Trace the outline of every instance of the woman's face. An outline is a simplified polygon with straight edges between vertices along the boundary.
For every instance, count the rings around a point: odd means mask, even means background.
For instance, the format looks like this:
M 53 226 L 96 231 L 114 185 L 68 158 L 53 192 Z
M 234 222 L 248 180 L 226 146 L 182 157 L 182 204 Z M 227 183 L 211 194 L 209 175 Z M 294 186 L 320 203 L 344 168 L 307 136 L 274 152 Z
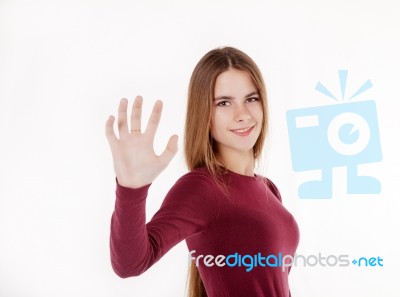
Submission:
M 260 134 L 263 116 L 263 110 L 260 96 L 248 72 L 235 69 L 229 69 L 218 76 L 216 80 L 214 92 L 213 111 L 211 129 L 211 134 L 217 145 L 218 153 L 224 155 L 225 153 L 240 152 L 251 152 Z

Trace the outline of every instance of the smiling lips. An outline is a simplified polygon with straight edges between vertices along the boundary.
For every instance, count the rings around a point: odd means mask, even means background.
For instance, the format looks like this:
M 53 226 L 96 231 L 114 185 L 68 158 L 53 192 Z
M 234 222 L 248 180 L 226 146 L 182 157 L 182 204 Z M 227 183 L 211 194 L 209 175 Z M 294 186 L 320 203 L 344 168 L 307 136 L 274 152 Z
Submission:
M 252 127 L 242 128 L 243 129 L 229 130 L 232 132 L 236 134 L 237 135 L 241 136 L 245 136 L 249 135 L 252 131 L 254 127 L 255 126 L 250 126 Z

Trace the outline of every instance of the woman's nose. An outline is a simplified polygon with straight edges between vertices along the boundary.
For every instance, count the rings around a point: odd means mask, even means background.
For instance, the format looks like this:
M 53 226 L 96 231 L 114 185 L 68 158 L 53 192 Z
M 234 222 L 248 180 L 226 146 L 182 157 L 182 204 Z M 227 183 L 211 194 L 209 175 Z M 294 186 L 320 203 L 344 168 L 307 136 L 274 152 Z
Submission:
M 237 105 L 235 109 L 235 121 L 245 121 L 251 119 L 251 116 L 248 109 L 245 104 L 239 104 L 241 105 Z

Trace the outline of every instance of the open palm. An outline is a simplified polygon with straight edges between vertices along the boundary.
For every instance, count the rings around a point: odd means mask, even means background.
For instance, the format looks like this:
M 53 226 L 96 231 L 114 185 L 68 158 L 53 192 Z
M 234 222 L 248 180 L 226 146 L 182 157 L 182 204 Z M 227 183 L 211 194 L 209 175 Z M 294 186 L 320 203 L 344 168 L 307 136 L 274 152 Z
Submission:
M 177 144 L 178 139 L 177 135 L 171 136 L 163 153 L 159 156 L 155 154 L 153 146 L 154 138 L 160 119 L 162 111 L 162 101 L 156 101 L 147 125 L 145 132 L 141 132 L 142 97 L 137 96 L 134 102 L 130 119 L 131 123 L 131 130 L 129 131 L 127 120 L 127 111 L 128 99 L 121 99 L 118 111 L 118 122 L 119 140 L 117 137 L 113 128 L 115 118 L 111 115 L 105 124 L 105 133 L 111 149 L 115 172 L 119 185 L 132 188 L 138 188 L 153 182 L 158 175 L 165 169 L 176 153 L 178 149 Z

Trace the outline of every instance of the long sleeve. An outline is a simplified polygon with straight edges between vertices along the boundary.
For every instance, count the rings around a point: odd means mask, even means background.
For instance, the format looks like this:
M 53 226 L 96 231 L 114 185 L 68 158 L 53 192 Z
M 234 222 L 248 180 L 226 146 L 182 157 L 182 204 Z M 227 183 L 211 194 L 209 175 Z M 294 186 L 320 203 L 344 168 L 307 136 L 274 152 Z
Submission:
M 155 263 L 174 246 L 183 240 L 206 229 L 215 218 L 217 210 L 215 197 L 207 183 L 207 177 L 200 173 L 188 173 L 180 178 L 170 190 L 166 196 L 160 208 L 150 221 L 146 225 L 146 216 L 145 212 L 146 200 L 150 184 L 136 189 L 120 186 L 116 178 L 116 202 L 111 221 L 110 248 L 112 266 L 116 274 L 123 278 L 140 275 Z
M 265 258 L 271 255 L 290 255 L 294 257 L 299 240 L 299 228 L 294 218 L 283 205 L 281 196 L 278 189 L 272 181 L 259 175 L 251 176 L 241 175 L 228 170 L 221 176 L 229 192 L 229 197 L 223 195 L 219 186 L 207 169 L 202 167 L 193 170 L 180 178 L 167 193 L 160 208 L 146 225 L 145 206 L 149 185 L 136 189 L 122 187 L 117 180 L 115 209 L 112 218 L 110 242 L 111 246 L 111 260 L 113 268 L 119 276 L 124 277 L 140 275 L 155 263 L 176 244 L 184 239 L 198 269 L 208 296 L 213 297 L 227 296 L 232 297 L 247 296 L 290 297 L 289 281 L 288 277 L 290 268 L 284 270 L 273 265 L 257 265 L 251 266 L 238 260 L 238 265 L 230 266 L 227 262 L 217 265 L 213 261 L 220 255 L 227 257 L 234 255 L 249 256 L 262 254 Z

